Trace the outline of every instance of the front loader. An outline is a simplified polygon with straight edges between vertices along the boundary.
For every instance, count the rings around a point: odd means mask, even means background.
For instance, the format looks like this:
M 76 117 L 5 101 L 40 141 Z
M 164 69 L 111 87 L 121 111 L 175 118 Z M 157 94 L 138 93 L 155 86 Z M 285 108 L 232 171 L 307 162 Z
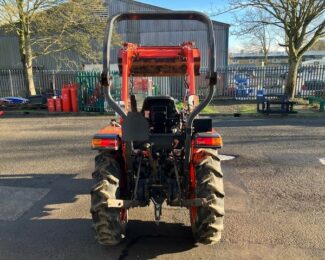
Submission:
M 162 212 L 162 205 L 165 201 L 167 205 L 188 208 L 194 237 L 199 243 L 212 244 L 220 241 L 223 228 L 224 210 L 224 198 L 223 175 L 217 150 L 222 147 L 222 138 L 212 127 L 212 118 L 198 116 L 200 112 L 207 106 L 212 99 L 217 78 L 215 70 L 215 42 L 212 22 L 207 16 L 198 12 L 184 11 L 175 12 L 141 13 L 122 13 L 110 18 L 107 25 L 104 39 L 103 58 L 103 69 L 101 83 L 105 91 L 107 102 L 120 117 L 120 120 L 112 120 L 110 124 L 96 133 L 92 140 L 92 148 L 99 152 L 95 159 L 95 170 L 92 176 L 96 183 L 91 190 L 91 211 L 93 224 L 98 242 L 104 245 L 115 245 L 122 241 L 126 234 L 125 230 L 128 219 L 128 210 L 133 207 L 145 207 L 153 202 L 155 222 L 159 222 Z M 109 72 L 111 39 L 116 23 L 129 20 L 195 20 L 204 24 L 207 29 L 209 68 L 207 76 L 209 81 L 208 92 L 201 104 L 196 94 L 195 77 L 200 73 L 200 50 L 191 42 L 185 42 L 178 46 L 141 46 L 131 43 L 124 43 L 119 53 L 118 62 L 122 83 L 121 99 L 124 106 L 118 105 L 111 96 L 112 79 Z M 184 76 L 187 87 L 186 105 L 179 111 L 172 96 L 150 96 L 145 99 L 141 109 L 139 109 L 135 96 L 129 93 L 129 80 L 130 76 Z

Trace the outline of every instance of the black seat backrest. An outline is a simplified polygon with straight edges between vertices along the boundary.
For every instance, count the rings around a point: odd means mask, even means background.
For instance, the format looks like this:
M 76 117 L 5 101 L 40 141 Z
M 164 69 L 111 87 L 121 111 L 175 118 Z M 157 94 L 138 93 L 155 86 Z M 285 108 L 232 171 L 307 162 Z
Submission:
M 150 111 L 150 112 L 155 110 L 155 106 L 158 110 L 162 110 L 163 108 L 161 107 L 166 107 L 167 111 L 167 118 L 176 117 L 174 116 L 178 114 L 178 111 L 177 111 L 174 99 L 170 97 L 164 97 L 166 96 L 161 97 L 157 96 L 159 97 L 147 97 L 144 101 L 143 106 L 141 112 L 144 116 L 145 112 L 146 111 Z
M 177 111 L 174 99 L 170 97 L 163 96 L 161 97 L 147 97 L 144 101 L 143 106 L 141 112 L 143 116 L 147 119 L 150 125 L 154 127 L 154 132 L 171 132 L 171 128 L 177 125 L 180 117 L 179 112 Z

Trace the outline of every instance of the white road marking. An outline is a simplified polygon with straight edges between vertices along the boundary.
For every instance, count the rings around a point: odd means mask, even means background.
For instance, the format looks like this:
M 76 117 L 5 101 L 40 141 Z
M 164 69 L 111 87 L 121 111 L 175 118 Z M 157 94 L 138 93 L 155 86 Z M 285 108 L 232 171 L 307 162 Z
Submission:
M 232 160 L 236 158 L 235 156 L 226 155 L 220 154 L 219 153 L 219 157 L 221 161 L 223 161 Z
M 325 165 L 325 158 L 318 158 L 321 164 L 324 165 Z

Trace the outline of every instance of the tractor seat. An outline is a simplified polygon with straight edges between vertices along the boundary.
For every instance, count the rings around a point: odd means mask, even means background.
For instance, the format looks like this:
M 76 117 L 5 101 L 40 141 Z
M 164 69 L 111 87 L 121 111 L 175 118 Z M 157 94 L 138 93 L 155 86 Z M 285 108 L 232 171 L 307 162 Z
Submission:
M 141 112 L 144 117 L 148 120 L 149 124 L 153 129 L 153 132 L 158 133 L 171 133 L 172 131 L 171 129 L 176 126 L 179 121 L 180 115 L 176 107 L 175 101 L 172 97 L 166 96 L 156 96 L 154 97 L 148 97 L 144 100 L 143 105 Z

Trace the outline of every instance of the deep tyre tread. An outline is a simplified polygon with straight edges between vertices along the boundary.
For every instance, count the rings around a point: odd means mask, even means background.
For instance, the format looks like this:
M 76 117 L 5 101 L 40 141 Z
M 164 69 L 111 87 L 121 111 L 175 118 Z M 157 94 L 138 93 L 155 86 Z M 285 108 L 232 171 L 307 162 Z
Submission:
M 197 198 L 205 198 L 211 203 L 206 207 L 201 207 L 197 208 L 197 219 L 192 222 L 192 228 L 195 239 L 200 243 L 207 244 L 215 244 L 221 240 L 221 233 L 224 228 L 223 223 L 225 213 L 224 208 L 224 195 L 223 174 L 221 170 L 221 166 L 217 151 L 210 149 L 201 149 L 196 152 L 201 153 L 201 162 L 195 167 L 196 177 L 196 194 Z
M 96 235 L 95 237 L 99 244 L 106 245 L 115 245 L 121 242 L 125 235 L 124 228 L 124 223 L 121 223 L 120 218 L 120 210 L 115 208 L 109 208 L 106 202 L 107 198 L 113 198 L 111 199 L 120 198 L 119 189 L 120 169 L 119 164 L 112 154 L 105 152 L 95 157 L 95 170 L 92 175 L 96 183 L 91 190 L 91 207 L 90 211 L 92 215 L 92 220 Z

